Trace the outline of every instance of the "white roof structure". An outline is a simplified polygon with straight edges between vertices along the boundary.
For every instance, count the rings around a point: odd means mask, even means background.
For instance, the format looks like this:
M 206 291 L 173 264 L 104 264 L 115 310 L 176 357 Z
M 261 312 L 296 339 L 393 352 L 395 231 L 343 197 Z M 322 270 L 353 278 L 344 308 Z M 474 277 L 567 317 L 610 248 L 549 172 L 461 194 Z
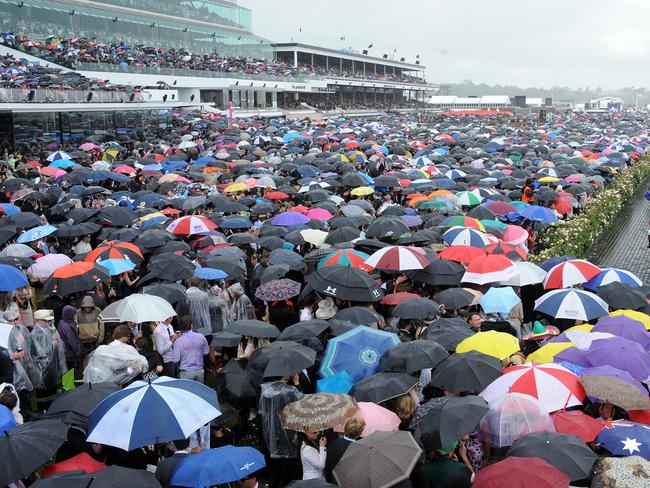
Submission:
M 472 97 L 442 96 L 432 96 L 427 103 L 434 105 L 443 105 L 447 106 L 452 105 L 460 106 L 467 105 L 494 106 L 494 105 L 507 106 L 512 106 L 511 99 L 507 96 L 494 96 Z

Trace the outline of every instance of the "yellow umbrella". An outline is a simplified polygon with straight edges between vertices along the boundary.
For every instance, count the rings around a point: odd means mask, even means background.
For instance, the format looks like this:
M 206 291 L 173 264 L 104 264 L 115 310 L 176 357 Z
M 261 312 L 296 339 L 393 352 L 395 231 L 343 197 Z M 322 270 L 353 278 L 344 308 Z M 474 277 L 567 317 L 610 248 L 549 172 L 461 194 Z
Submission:
M 345 154 L 339 153 L 337 153 L 330 157 L 332 157 L 336 159 L 341 162 L 349 163 L 350 161 Z
M 616 316 L 623 315 L 634 320 L 641 322 L 645 326 L 646 330 L 650 330 L 650 316 L 644 313 L 633 310 L 627 309 L 620 309 L 622 310 L 617 310 L 608 314 L 611 316 Z
M 565 332 L 568 332 L 574 330 L 580 330 L 589 333 L 591 332 L 594 326 L 590 324 L 584 323 L 586 324 L 576 325 L 571 327 L 565 330 Z
M 519 342 L 517 338 L 507 333 L 494 331 L 489 331 L 485 332 L 479 332 L 465 339 L 458 344 L 456 351 L 460 353 L 474 350 L 501 360 L 511 355 L 520 350 Z
M 366 186 L 362 186 L 364 187 L 359 187 L 352 190 L 351 194 L 355 196 L 365 196 L 374 193 L 374 189 L 370 187 Z
M 577 346 L 571 342 L 550 342 L 552 343 L 547 343 L 537 350 L 526 357 L 526 362 L 547 363 L 553 362 L 555 355 L 566 349 Z
M 561 180 L 558 178 L 550 176 L 545 176 L 547 177 L 543 177 L 538 180 L 541 183 L 553 183 L 558 182 Z
M 227 193 L 234 193 L 242 191 L 245 191 L 249 189 L 247 185 L 244 183 L 234 183 L 225 188 L 224 192 Z
M 115 149 L 108 149 L 104 151 L 102 156 L 102 160 L 108 162 L 112 162 L 116 160 L 119 155 L 119 151 Z

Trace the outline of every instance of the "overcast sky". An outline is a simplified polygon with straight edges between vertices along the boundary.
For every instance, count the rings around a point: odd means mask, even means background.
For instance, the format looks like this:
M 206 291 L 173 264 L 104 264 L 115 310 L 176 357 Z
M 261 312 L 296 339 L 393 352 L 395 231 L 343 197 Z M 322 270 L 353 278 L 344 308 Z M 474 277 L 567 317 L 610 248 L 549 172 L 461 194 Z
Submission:
M 359 51 L 374 43 L 371 54 L 380 56 L 397 48 L 397 55 L 411 61 L 420 53 L 422 64 L 427 65 L 426 76 L 428 81 L 436 83 L 460 82 L 468 78 L 474 82 L 513 84 L 523 87 L 549 87 L 554 86 L 619 88 L 630 86 L 647 86 L 650 75 L 650 0 L 471 0 L 239 0 L 240 4 L 253 10 L 253 32 L 271 40 L 281 42 L 295 41 L 338 49 L 350 47 Z

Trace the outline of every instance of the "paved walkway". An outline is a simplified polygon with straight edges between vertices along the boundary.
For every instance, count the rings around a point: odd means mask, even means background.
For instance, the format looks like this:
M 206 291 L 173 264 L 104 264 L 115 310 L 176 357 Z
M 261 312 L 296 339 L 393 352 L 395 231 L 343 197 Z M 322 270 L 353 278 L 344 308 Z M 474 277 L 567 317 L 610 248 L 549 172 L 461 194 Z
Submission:
M 647 234 L 648 230 L 648 219 L 650 219 L 650 203 L 641 195 L 632 209 L 632 211 L 621 217 L 621 221 L 616 223 L 614 233 L 610 241 L 595 260 L 595 263 L 602 267 L 614 267 L 626 269 L 634 273 L 645 283 L 650 283 L 650 248 L 647 248 L 648 244 Z

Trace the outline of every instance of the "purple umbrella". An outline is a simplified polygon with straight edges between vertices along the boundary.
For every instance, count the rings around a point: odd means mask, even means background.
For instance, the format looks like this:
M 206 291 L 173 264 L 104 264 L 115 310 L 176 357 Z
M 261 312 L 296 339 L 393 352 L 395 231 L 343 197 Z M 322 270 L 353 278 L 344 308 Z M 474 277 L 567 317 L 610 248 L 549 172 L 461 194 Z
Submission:
M 271 223 L 277 226 L 287 226 L 303 224 L 310 221 L 310 218 L 298 212 L 283 212 L 272 218 Z
M 596 324 L 591 332 L 599 332 L 610 333 L 614 335 L 637 343 L 646 349 L 650 346 L 650 336 L 642 323 L 622 315 L 618 316 L 610 316 L 601 318 Z
M 585 350 L 579 349 L 575 347 L 571 347 L 564 350 L 554 356 L 553 362 L 558 363 L 565 362 L 573 364 L 579 366 L 583 367 L 588 368 L 593 366 L 587 358 Z
M 622 338 L 617 337 L 605 340 L 594 341 L 591 346 L 587 351 L 586 357 L 593 366 L 608 366 L 620 369 L 628 372 L 636 379 L 642 381 L 647 380 L 650 376 L 650 355 L 645 351 L 643 347 L 636 343 Z
M 409 227 L 416 227 L 421 224 L 423 223 L 423 221 L 421 217 L 417 215 L 403 215 L 399 217 L 400 220 Z

